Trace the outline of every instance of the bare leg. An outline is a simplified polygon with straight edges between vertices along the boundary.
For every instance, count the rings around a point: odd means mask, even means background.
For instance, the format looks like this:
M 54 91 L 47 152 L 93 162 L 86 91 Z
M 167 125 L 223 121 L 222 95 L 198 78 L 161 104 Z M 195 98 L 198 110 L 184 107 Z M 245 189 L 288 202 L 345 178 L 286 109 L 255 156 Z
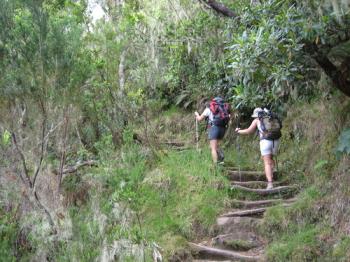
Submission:
M 275 160 L 273 159 L 273 155 L 271 155 L 271 166 L 272 174 L 272 178 L 273 180 L 273 175 L 275 168 Z
M 217 149 L 217 154 L 219 163 L 220 162 L 224 160 L 224 153 L 222 149 L 220 147 L 220 140 L 218 140 Z
M 272 158 L 272 155 L 265 155 L 264 157 L 263 155 L 264 166 L 265 174 L 268 182 L 272 182 L 273 180 L 273 172 L 274 162 Z
M 210 140 L 210 146 L 212 158 L 214 163 L 216 164 L 217 162 L 218 156 L 217 156 L 218 140 Z

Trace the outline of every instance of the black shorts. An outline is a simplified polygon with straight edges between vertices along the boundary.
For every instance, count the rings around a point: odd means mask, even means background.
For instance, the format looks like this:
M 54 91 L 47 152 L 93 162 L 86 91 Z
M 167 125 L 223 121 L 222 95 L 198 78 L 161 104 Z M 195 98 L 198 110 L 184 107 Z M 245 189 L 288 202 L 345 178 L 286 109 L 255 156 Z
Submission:
M 208 134 L 208 139 L 211 140 L 220 140 L 224 137 L 226 129 L 225 127 L 221 127 L 213 125 L 214 126 L 209 127 Z

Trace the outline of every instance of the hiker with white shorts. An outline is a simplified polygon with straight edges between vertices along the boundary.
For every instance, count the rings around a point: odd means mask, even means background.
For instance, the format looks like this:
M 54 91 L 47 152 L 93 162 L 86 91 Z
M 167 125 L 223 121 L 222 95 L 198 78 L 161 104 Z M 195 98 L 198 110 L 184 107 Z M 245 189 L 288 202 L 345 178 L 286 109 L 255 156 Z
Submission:
M 266 177 L 268 182 L 267 189 L 273 189 L 273 171 L 275 166 L 275 162 L 273 158 L 278 152 L 279 143 L 279 139 L 281 136 L 280 129 L 282 128 L 282 124 L 278 118 L 271 114 L 270 113 L 270 117 L 264 116 L 269 114 L 268 110 L 264 110 L 260 108 L 255 108 L 252 115 L 254 119 L 251 124 L 247 129 L 243 129 L 237 128 L 234 130 L 239 134 L 252 134 L 258 130 L 260 141 L 260 150 L 264 163 L 264 168 Z

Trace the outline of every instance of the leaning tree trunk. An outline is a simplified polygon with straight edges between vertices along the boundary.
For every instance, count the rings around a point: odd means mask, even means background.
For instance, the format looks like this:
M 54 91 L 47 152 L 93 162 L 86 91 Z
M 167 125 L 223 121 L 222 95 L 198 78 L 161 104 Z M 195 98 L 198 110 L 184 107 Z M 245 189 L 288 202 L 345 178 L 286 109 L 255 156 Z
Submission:
M 315 59 L 319 65 L 324 71 L 327 75 L 332 81 L 336 88 L 338 89 L 346 95 L 350 97 L 350 82 L 347 77 L 348 75 L 344 73 L 340 70 L 331 62 L 327 56 L 319 55 L 315 55 Z M 349 70 L 345 70 L 346 73 Z

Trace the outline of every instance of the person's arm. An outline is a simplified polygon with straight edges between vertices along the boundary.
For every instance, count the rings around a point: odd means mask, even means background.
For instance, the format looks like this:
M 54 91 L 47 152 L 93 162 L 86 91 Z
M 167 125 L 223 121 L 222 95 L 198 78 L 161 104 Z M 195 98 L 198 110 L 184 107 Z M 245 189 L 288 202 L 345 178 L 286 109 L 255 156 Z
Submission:
M 207 117 L 208 115 L 207 109 L 205 110 L 204 111 L 200 116 L 199 114 L 196 110 L 195 114 L 197 121 L 201 121 Z
M 239 134 L 250 134 L 254 133 L 257 127 L 257 124 L 259 120 L 258 119 L 254 119 L 251 124 L 247 129 L 243 129 L 237 128 L 234 130 Z

